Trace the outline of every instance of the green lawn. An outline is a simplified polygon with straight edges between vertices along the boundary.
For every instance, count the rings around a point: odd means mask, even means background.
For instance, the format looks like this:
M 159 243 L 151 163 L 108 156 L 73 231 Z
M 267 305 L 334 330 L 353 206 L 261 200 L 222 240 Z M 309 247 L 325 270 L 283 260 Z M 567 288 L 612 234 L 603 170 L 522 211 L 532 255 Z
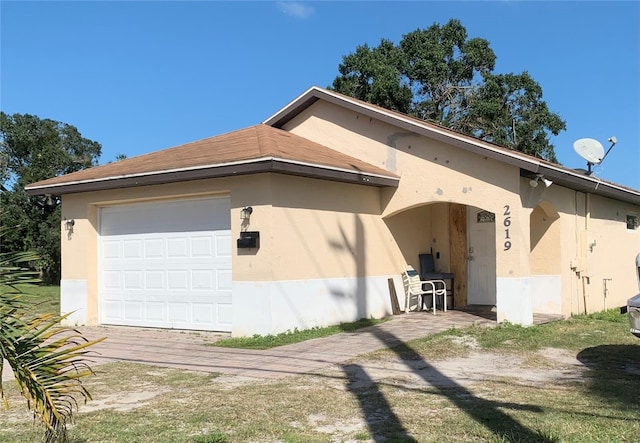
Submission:
M 640 340 L 629 334 L 626 316 L 610 312 L 525 328 L 506 324 L 494 328 L 478 327 L 455 329 L 363 356 L 312 375 L 289 377 L 278 380 L 253 380 L 121 363 L 100 366 L 87 384 L 95 400 L 81 406 L 70 432 L 71 443 L 108 442 L 202 442 L 491 442 L 640 442 Z M 12 407 L 0 420 L 0 441 L 10 443 L 39 440 L 41 432 L 20 402 L 19 394 L 12 384 L 6 386 Z M 505 361 L 519 361 L 515 370 L 463 384 L 455 379 L 483 370 L 479 367 L 461 365 L 439 375 L 447 382 L 443 386 L 424 376 L 430 368 L 457 359 L 473 361 L 479 354 L 495 365 Z M 549 357 L 549 348 L 573 359 L 572 366 Z M 520 372 L 538 375 L 543 382 L 514 376 Z
M 391 318 L 384 318 L 382 319 L 362 319 L 357 321 L 326 327 L 319 327 L 303 330 L 295 330 L 273 335 L 265 335 L 267 336 L 256 335 L 249 337 L 228 338 L 215 341 L 211 346 L 251 349 L 267 349 L 317 338 L 325 337 L 343 332 L 351 332 L 363 328 L 383 323 Z
M 37 309 L 35 313 L 51 313 L 60 314 L 60 286 L 48 286 L 42 285 L 24 284 L 17 287 L 25 294 L 34 299 L 37 303 Z

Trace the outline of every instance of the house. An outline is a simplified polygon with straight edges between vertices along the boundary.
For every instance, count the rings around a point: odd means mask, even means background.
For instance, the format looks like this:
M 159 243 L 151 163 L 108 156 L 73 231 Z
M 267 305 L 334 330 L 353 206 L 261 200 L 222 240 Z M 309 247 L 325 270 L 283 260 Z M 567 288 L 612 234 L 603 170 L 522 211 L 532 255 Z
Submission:
M 495 307 L 498 320 L 530 325 L 534 313 L 569 315 L 621 306 L 635 289 L 634 258 L 640 250 L 640 192 L 592 176 L 460 134 L 447 129 L 314 86 L 262 123 L 237 131 L 31 184 L 26 189 L 30 194 L 62 196 L 62 259 L 61 310 L 72 324 L 104 324 L 225 331 L 235 336 L 275 333 L 391 314 L 393 289 L 404 305 L 401 271 L 406 263 L 419 268 L 418 255 L 432 252 L 439 270 L 454 273 L 452 306 L 486 305 Z

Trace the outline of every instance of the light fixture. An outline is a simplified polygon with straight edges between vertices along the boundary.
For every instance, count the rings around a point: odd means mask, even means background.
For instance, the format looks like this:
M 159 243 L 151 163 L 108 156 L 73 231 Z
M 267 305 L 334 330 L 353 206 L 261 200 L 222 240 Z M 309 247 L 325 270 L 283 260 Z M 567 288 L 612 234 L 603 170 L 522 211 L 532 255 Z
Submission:
M 241 220 L 249 220 L 251 215 L 253 211 L 253 209 L 251 206 L 247 206 L 243 208 L 240 213 L 241 217 Z
M 68 231 L 73 231 L 73 228 L 75 224 L 75 220 L 73 219 L 67 219 L 69 220 L 65 220 L 65 230 Z
M 535 178 L 530 180 L 529 185 L 535 189 L 538 185 L 541 181 L 544 185 L 546 189 L 554 183 L 551 180 L 547 179 L 541 174 L 537 174 Z

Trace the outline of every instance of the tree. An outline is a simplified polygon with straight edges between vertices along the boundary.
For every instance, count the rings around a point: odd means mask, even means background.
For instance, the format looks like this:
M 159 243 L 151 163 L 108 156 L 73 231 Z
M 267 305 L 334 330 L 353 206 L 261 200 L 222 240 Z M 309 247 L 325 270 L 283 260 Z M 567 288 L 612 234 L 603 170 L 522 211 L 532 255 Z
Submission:
M 530 76 L 526 71 L 520 74 L 485 75 L 483 84 L 474 91 L 474 97 L 470 101 L 467 114 L 460 124 L 459 129 L 482 139 L 557 163 L 557 159 L 553 147 L 549 139 L 549 133 L 556 135 L 565 128 L 565 124 L 557 114 L 551 113 L 542 98 L 542 88 Z
M 466 30 L 458 20 L 453 19 L 442 26 L 435 24 L 426 29 L 418 29 L 403 36 L 398 45 L 383 39 L 378 47 L 370 48 L 366 45 L 357 47 L 355 52 L 344 57 L 338 68 L 340 75 L 335 78 L 330 89 L 396 111 L 435 123 L 472 136 L 551 161 L 557 161 L 549 135 L 557 135 L 566 125 L 557 114 L 551 113 L 542 98 L 542 88 L 526 72 L 519 74 L 493 74 L 496 57 L 487 40 L 480 38 L 469 39 Z
M 34 253 L 13 251 L 0 253 L 0 374 L 5 360 L 9 364 L 28 407 L 45 426 L 45 442 L 66 442 L 67 425 L 80 398 L 89 399 L 90 395 L 82 383 L 82 379 L 92 373 L 86 359 L 88 352 L 87 348 L 103 339 L 89 342 L 76 331 L 58 325 L 66 317 L 53 314 L 33 314 L 36 302 L 23 293 L 23 289 L 26 285 L 38 282 L 33 271 L 23 268 L 24 264 L 36 261 Z M 2 380 L 0 380 L 0 397 L 8 407 L 4 393 Z M 0 239 L 10 230 L 0 227 Z
M 371 49 L 366 44 L 357 48 L 355 53 L 344 57 L 343 62 L 339 67 L 340 76 L 335 79 L 333 85 L 334 89 L 344 94 L 400 112 L 406 113 L 410 111 L 412 94 L 410 87 L 404 83 L 399 66 L 401 66 L 401 51 L 394 46 L 392 42 L 383 39 L 379 47 Z
M 97 165 L 101 152 L 101 145 L 94 141 L 84 138 L 74 126 L 48 119 L 41 119 L 36 116 L 16 114 L 10 115 L 0 111 L 0 200 L 3 210 L 0 214 L 0 225 L 12 228 L 3 240 L 2 249 L 6 251 L 35 251 L 39 258 L 30 265 L 39 271 L 44 281 L 48 283 L 58 283 L 60 278 L 60 201 L 56 196 L 40 197 L 30 196 L 23 190 L 27 184 Z

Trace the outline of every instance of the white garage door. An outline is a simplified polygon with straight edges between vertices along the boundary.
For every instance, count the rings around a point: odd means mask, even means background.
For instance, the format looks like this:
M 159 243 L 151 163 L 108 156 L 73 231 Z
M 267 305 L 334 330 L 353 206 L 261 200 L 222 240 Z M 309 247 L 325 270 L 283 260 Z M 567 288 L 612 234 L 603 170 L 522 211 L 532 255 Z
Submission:
M 100 220 L 99 277 L 100 322 L 104 324 L 201 330 L 230 331 L 232 315 L 231 306 L 231 253 L 230 198 L 210 198 L 107 207 L 101 209 Z

